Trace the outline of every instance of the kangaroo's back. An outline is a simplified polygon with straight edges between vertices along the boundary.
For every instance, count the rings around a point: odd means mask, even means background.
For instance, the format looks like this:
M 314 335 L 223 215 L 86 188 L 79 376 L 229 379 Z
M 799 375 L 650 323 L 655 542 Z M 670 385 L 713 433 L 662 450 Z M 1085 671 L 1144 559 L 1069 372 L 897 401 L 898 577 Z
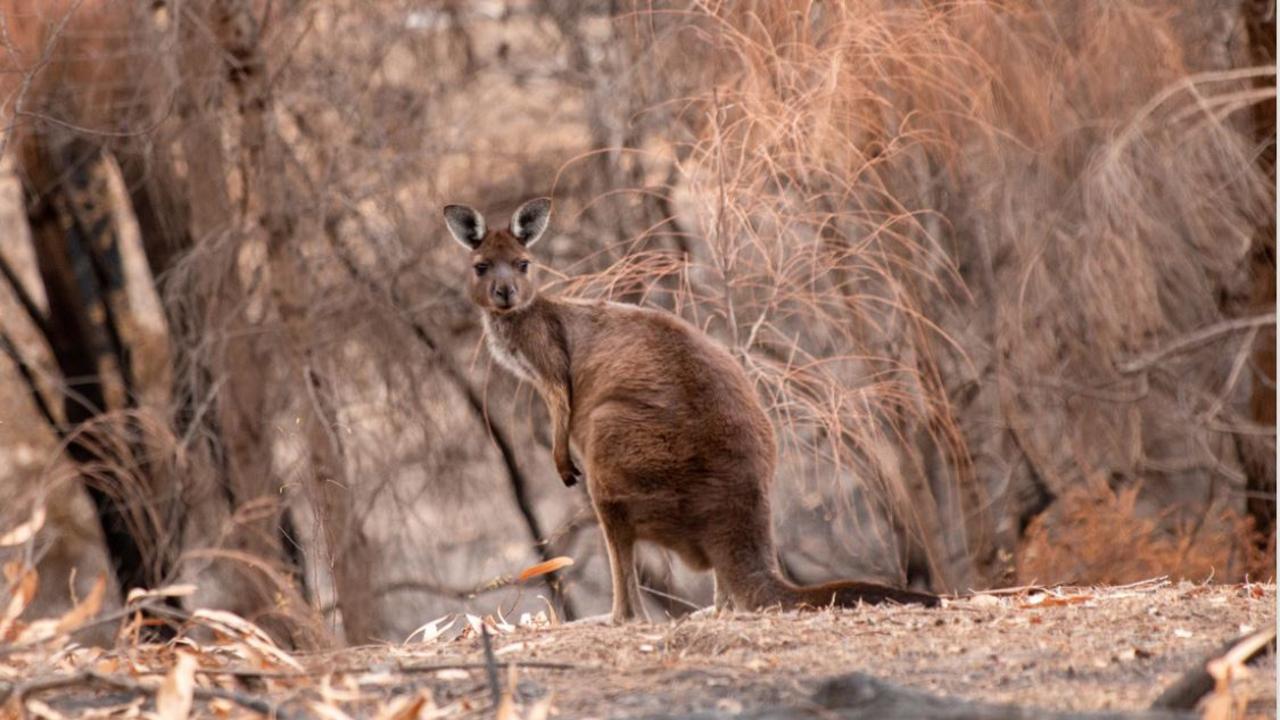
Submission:
M 690 484 L 716 481 L 730 469 L 753 475 L 753 483 L 766 484 L 771 480 L 775 451 L 773 429 L 746 374 L 725 348 L 689 324 L 669 313 L 614 303 L 586 303 L 560 302 L 563 313 L 570 318 L 569 341 L 574 343 L 571 365 L 575 424 L 574 439 L 586 453 L 604 443 L 626 455 L 638 455 L 633 464 L 649 464 L 654 472 L 676 473 L 686 482 L 673 486 L 672 492 L 688 493 Z

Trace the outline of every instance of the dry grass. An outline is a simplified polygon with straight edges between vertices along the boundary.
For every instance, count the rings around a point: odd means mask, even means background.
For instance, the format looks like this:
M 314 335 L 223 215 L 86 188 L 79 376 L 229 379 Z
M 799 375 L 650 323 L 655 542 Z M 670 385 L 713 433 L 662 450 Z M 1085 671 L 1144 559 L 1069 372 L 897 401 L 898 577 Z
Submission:
M 1235 512 L 1223 511 L 1219 516 L 1207 516 L 1197 508 L 1169 507 L 1156 516 L 1145 516 L 1137 506 L 1141 487 L 1135 486 L 1118 491 L 1098 485 L 1074 490 L 1061 498 L 1055 509 L 1029 524 L 1017 554 L 1018 576 L 1035 582 L 1070 583 L 1072 578 L 1087 578 L 1092 582 L 1111 584 L 1129 583 L 1158 575 L 1199 580 L 1227 577 L 1275 578 L 1275 540 L 1268 545 L 1265 538 L 1254 538 L 1251 518 L 1243 518 Z
M 1230 335 L 1233 353 L 1205 346 L 1131 373 L 1128 360 L 1232 313 L 1220 298 L 1248 291 L 1255 233 L 1274 218 L 1274 186 L 1260 165 L 1247 111 L 1274 96 L 1274 67 L 1204 71 L 1183 16 L 1162 3 L 1003 3 L 976 1 L 905 6 L 897 3 L 796 4 L 762 1 L 657 10 L 645 5 L 624 20 L 652 70 L 638 72 L 657 101 L 648 111 L 674 123 L 676 181 L 662 189 L 678 212 L 646 234 L 674 239 L 674 250 L 631 254 L 594 277 L 579 278 L 577 293 L 639 296 L 675 309 L 737 349 L 784 433 L 787 496 L 820 486 L 846 488 L 835 492 L 845 517 L 888 515 L 898 537 L 862 538 L 901 559 L 878 569 L 899 577 L 923 556 L 935 582 L 945 587 L 999 577 L 1011 530 L 1039 510 L 1016 495 L 1067 496 L 1096 475 L 1143 481 L 1143 502 L 1176 506 L 1191 483 L 1209 487 L 1209 515 L 1223 502 L 1239 512 L 1244 474 L 1223 429 L 1249 427 L 1240 364 L 1255 335 Z M 1239 551 L 1249 535 L 1226 532 L 1213 537 L 1218 555 Z M 1165 567 L 1166 554 L 1147 559 L 1163 571 L 1212 574 L 1207 565 Z M 1274 434 L 1254 439 L 1274 449 Z
M 455 591 L 535 560 L 510 488 L 519 474 L 555 550 L 579 558 L 568 588 L 585 612 L 604 609 L 608 591 L 582 496 L 565 494 L 551 468 L 538 400 L 488 365 L 457 277 L 463 262 L 437 222 L 439 204 L 463 200 L 500 216 L 522 198 L 551 191 L 557 200 L 554 234 L 538 248 L 559 292 L 653 304 L 679 313 L 729 345 L 752 376 L 780 431 L 782 460 L 774 507 L 788 566 L 809 577 L 856 574 L 962 590 L 1028 579 L 1092 582 L 1160 574 L 1234 581 L 1259 566 L 1240 516 L 1248 472 L 1241 454 L 1274 457 L 1274 427 L 1248 415 L 1258 381 L 1248 353 L 1265 320 L 1181 348 L 1177 341 L 1243 313 L 1231 298 L 1248 295 L 1259 229 L 1274 223 L 1274 187 L 1257 158 L 1274 138 L 1259 137 L 1246 112 L 1274 97 L 1274 68 L 1202 50 L 1248 45 L 1180 5 L 1166 2 L 744 2 L 633 3 L 611 17 L 592 4 L 510 2 L 507 14 L 452 3 L 335 3 L 274 9 L 261 35 L 283 159 L 270 173 L 290 202 L 273 205 L 256 196 L 237 95 L 219 64 L 164 65 L 193 38 L 159 23 L 140 53 L 166 72 L 154 95 L 185 103 L 136 146 L 155 182 L 189 183 L 191 245 L 155 278 L 169 340 L 145 365 L 158 370 L 136 414 L 103 417 L 104 458 L 120 460 L 105 479 L 133 478 L 119 497 L 175 500 L 163 516 L 126 501 L 156 538 L 179 538 L 182 567 L 220 579 L 200 584 L 212 604 L 236 603 L 245 577 L 304 623 L 336 605 L 325 503 L 309 483 L 329 473 L 356 521 L 341 529 L 380 560 L 367 566 L 381 598 L 368 610 L 386 636 L 404 635 L 424 615 L 492 602 Z M 303 572 L 257 551 L 279 546 L 281 518 L 292 518 Z M 287 243 L 263 238 L 262 215 L 280 205 L 293 212 Z M 143 426 L 141 454 L 116 452 L 117 430 Z M 670 589 L 697 600 L 705 586 L 677 573 Z M 198 150 L 209 139 L 224 164 L 215 174 Z M 494 450 L 490 433 L 508 439 L 514 461 Z M 1109 553 L 1123 538 L 1135 553 Z M 271 292 L 282 277 L 293 294 Z

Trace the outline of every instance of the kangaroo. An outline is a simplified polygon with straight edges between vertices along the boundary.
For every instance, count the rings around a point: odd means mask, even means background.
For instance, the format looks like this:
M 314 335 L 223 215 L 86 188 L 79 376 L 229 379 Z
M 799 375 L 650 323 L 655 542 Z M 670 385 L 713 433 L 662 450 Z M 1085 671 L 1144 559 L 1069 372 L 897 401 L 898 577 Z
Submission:
M 562 299 L 539 294 L 528 250 L 545 234 L 550 218 L 551 200 L 539 197 L 518 207 L 506 229 L 489 229 L 481 213 L 464 205 L 447 205 L 443 211 L 449 234 L 469 251 L 472 267 L 468 288 L 470 300 L 481 310 L 488 349 L 500 365 L 536 388 L 550 412 L 555 467 L 567 487 L 584 479 L 571 447 L 585 465 L 585 482 L 606 541 L 612 579 L 612 622 L 620 623 L 645 617 L 635 566 L 635 542 L 648 541 L 675 552 L 692 568 L 714 572 L 716 610 L 842 606 L 890 601 L 937 605 L 938 596 L 847 580 L 809 587 L 794 586 L 782 577 L 775 552 L 769 491 L 775 469 L 776 444 L 772 426 L 743 370 L 724 347 L 688 323 L 669 313 L 611 302 Z

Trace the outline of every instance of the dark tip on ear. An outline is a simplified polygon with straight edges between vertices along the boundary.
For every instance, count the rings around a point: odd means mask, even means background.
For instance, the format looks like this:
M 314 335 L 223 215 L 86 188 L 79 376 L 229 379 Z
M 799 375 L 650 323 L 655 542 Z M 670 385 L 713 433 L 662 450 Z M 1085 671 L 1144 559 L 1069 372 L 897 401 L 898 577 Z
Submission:
M 551 198 L 541 197 L 526 202 L 517 209 L 511 218 L 510 231 L 526 247 L 531 246 L 539 240 L 547 228 L 551 211 Z
M 486 232 L 485 222 L 483 216 L 473 208 L 465 205 L 450 204 L 443 207 L 443 213 L 447 227 L 453 238 L 465 247 L 475 250 L 484 239 Z

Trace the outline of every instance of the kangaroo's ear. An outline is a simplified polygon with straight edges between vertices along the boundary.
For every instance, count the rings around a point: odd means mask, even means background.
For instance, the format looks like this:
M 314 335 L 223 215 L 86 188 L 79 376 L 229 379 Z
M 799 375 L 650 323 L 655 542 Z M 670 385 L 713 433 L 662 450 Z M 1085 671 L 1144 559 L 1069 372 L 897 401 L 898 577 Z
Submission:
M 531 246 L 539 240 L 548 226 L 551 209 L 551 199 L 543 197 L 527 201 L 516 210 L 511 219 L 510 226 L 510 233 L 526 247 Z
M 470 250 L 476 249 L 484 239 L 486 232 L 486 225 L 483 217 L 476 209 L 463 205 L 448 205 L 443 208 L 443 214 L 449 231 L 455 240 Z

